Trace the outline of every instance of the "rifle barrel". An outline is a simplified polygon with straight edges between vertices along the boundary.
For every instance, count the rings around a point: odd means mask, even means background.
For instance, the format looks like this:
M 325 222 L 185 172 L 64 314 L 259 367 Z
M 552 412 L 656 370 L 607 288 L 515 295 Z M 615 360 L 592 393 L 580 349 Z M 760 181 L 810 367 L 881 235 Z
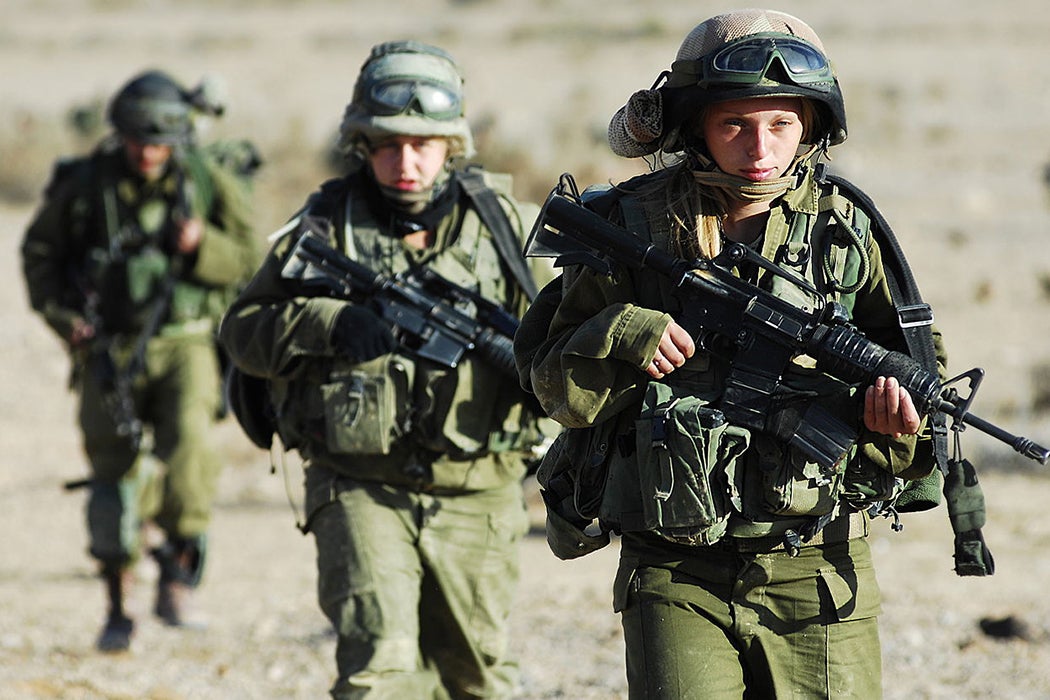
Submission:
M 1024 456 L 1044 464 L 1050 461 L 1050 450 L 1025 437 L 1013 434 L 994 424 L 971 413 L 965 411 L 953 403 L 942 399 L 936 408 L 941 411 L 951 416 L 957 421 L 973 427 L 988 435 L 1008 444 L 1016 451 Z

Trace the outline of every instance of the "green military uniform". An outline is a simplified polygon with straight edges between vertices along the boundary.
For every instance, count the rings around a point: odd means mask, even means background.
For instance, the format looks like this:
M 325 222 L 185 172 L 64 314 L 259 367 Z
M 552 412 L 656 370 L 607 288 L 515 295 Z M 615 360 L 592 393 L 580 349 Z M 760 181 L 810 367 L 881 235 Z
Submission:
M 337 659 L 340 674 L 332 696 L 437 697 L 443 683 L 455 697 L 508 697 L 516 677 L 507 650 L 507 620 L 517 572 L 516 546 L 527 528 L 521 485 L 525 470 L 521 452 L 535 440 L 534 419 L 521 407 L 524 396 L 515 383 L 469 352 L 454 370 L 400 351 L 362 363 L 351 362 L 333 342 L 333 326 L 346 301 L 315 294 L 282 277 L 287 255 L 298 234 L 292 232 L 280 240 L 223 321 L 221 339 L 244 371 L 274 380 L 279 434 L 306 458 L 307 523 L 317 542 L 320 604 L 339 632 Z M 364 172 L 327 186 L 330 244 L 381 275 L 393 275 L 420 264 L 520 315 L 528 300 L 504 269 L 487 227 L 463 195 L 437 226 L 435 245 L 422 251 L 407 247 L 375 214 L 368 195 L 376 186 Z M 382 415 L 361 416 L 359 421 L 340 420 L 355 381 L 391 390 L 395 405 L 411 409 L 411 427 L 401 437 L 392 437 Z M 538 211 L 511 199 L 507 180 L 485 174 L 518 236 Z
M 378 44 L 363 65 L 341 125 L 340 144 L 349 160 L 348 176 L 324 184 L 288 226 L 251 282 L 225 315 L 219 336 L 241 371 L 268 379 L 277 432 L 286 447 L 298 449 L 306 463 L 306 530 L 313 533 L 317 548 L 318 602 L 338 633 L 333 698 L 508 698 L 516 686 L 516 666 L 508 651 L 508 620 L 518 575 L 517 547 L 527 527 L 521 481 L 525 473 L 524 454 L 537 442 L 537 420 L 523 405 L 526 396 L 514 380 L 469 350 L 453 368 L 424 358 L 400 344 L 366 301 L 331 298 L 286 268 L 290 252 L 305 228 L 324 228 L 330 245 L 383 277 L 424 268 L 520 317 L 535 289 L 519 250 L 537 209 L 510 196 L 510 178 L 486 173 L 480 188 L 476 172 L 454 171 L 450 159 L 473 155 L 473 140 L 463 112 L 462 78 L 452 57 L 438 47 L 407 41 Z M 460 300 L 456 308 L 470 317 L 478 313 L 474 301 Z
M 628 648 L 629 675 L 668 691 L 667 683 L 683 683 L 682 687 L 711 688 L 690 674 L 710 678 L 712 657 L 697 665 L 694 655 L 705 646 L 692 638 L 669 637 L 659 649 L 660 669 L 647 665 L 656 659 L 648 645 L 645 654 L 632 643 L 656 617 L 662 624 L 704 626 L 686 611 L 684 622 L 673 623 L 678 606 L 667 604 L 666 596 L 706 609 L 724 593 L 721 619 L 731 620 L 749 654 L 762 656 L 759 665 L 780 663 L 786 650 L 770 643 L 789 633 L 797 640 L 813 640 L 812 653 L 823 652 L 832 621 L 871 621 L 869 632 L 857 643 L 861 646 L 875 637 L 874 617 L 879 611 L 878 591 L 866 544 L 867 518 L 865 512 L 842 513 L 793 558 L 785 551 L 783 535 L 789 530 L 801 531 L 809 517 L 826 515 L 847 488 L 845 482 L 826 495 L 807 487 L 818 476 L 802 467 L 797 456 L 782 455 L 761 436 L 752 435 L 750 448 L 734 466 L 741 504 L 713 534 L 703 533 L 694 545 L 675 544 L 648 530 L 646 516 L 645 467 L 631 448 L 613 452 L 599 518 L 605 527 L 623 533 L 620 567 L 614 593 L 616 609 L 623 614 Z M 637 438 L 635 426 L 650 382 L 642 371 L 654 354 L 661 332 L 671 317 L 681 317 L 682 309 L 666 278 L 625 273 L 607 277 L 586 269 L 549 284 L 525 318 L 516 341 L 516 352 L 532 357 L 530 384 L 551 416 L 566 426 L 578 427 L 612 422 L 631 445 Z M 867 285 L 842 300 L 852 305 L 855 320 L 868 337 L 890 348 L 902 344 L 876 243 L 869 241 L 866 254 L 872 265 Z M 917 478 L 926 474 L 911 470 L 917 441 L 914 435 L 897 439 L 862 431 L 851 469 L 869 466 L 864 485 L 880 481 L 887 490 L 874 499 L 892 497 L 895 475 Z M 785 245 L 791 225 L 801 217 L 816 223 L 816 184 L 810 176 L 801 187 L 785 195 L 774 209 L 762 241 L 762 251 L 776 251 Z M 696 393 L 715 405 L 729 369 L 725 361 L 700 351 L 665 381 L 684 395 Z M 796 618 L 768 602 L 773 599 L 791 601 L 790 609 L 811 604 L 821 589 L 832 596 Z M 854 658 L 858 648 L 839 644 L 828 647 L 843 658 Z M 789 374 L 800 387 L 809 375 L 804 365 L 796 365 Z M 629 183 L 626 188 L 645 192 L 655 174 Z M 774 635 L 761 622 L 775 618 L 783 621 Z M 716 586 L 719 593 L 693 600 L 707 585 Z M 636 604 L 648 596 L 663 601 L 654 607 Z M 889 479 L 873 479 L 870 466 L 876 465 Z M 744 627 L 738 621 L 748 615 L 758 615 L 756 623 Z M 691 586 L 674 586 L 677 577 L 690 577 Z M 781 502 L 782 515 L 769 511 L 771 502 Z M 871 667 L 868 682 L 878 683 L 877 668 Z M 785 460 L 776 465 L 768 461 L 773 454 Z M 757 576 L 756 591 L 745 584 Z M 672 571 L 670 580 L 654 570 Z M 740 674 L 736 658 L 728 665 Z M 646 592 L 650 581 L 660 592 Z M 797 681 L 797 670 L 786 676 Z M 717 626 L 709 634 L 723 635 Z
M 767 408 L 818 405 L 859 435 L 844 456 L 829 470 L 773 434 L 728 423 L 719 408 L 733 368 L 725 353 L 701 349 L 661 380 L 646 375 L 667 325 L 692 313 L 670 280 L 648 271 L 619 268 L 609 275 L 573 267 L 543 290 L 524 318 L 514 345 L 520 374 L 552 418 L 570 428 L 552 448 L 539 473 L 541 483 L 553 487 L 560 470 L 587 463 L 604 469 L 597 478 L 577 469 L 575 492 L 568 495 L 546 488 L 549 541 L 563 559 L 591 551 L 609 540 L 581 531 L 593 516 L 605 530 L 623 534 L 613 599 L 624 627 L 631 698 L 878 697 L 882 691 L 877 621 L 880 595 L 867 542 L 868 506 L 895 498 L 904 480 L 924 478 L 934 467 L 929 435 L 894 438 L 864 430 L 858 389 L 816 372 L 813 359 L 801 354 L 790 362 L 778 384 L 783 393 Z M 769 262 L 811 283 L 822 296 L 839 302 L 862 333 L 882 346 L 907 352 L 878 248 L 848 195 L 815 177 L 813 150 L 798 157 L 779 194 L 772 195 L 764 231 L 751 247 Z M 715 174 L 700 145 L 658 118 L 646 119 L 645 108 L 676 94 L 653 90 L 637 94 L 610 124 L 610 141 L 619 154 L 637 156 L 663 149 L 687 152 L 683 163 L 634 179 L 588 201 L 591 207 L 671 254 L 682 256 L 682 240 L 674 240 L 671 212 L 686 195 L 699 198 L 706 185 L 692 182 L 729 183 L 748 194 L 760 188 Z M 698 26 L 684 43 L 674 66 L 703 87 L 712 70 L 705 57 L 728 45 L 722 68 L 751 51 L 719 94 L 673 74 L 668 83 L 687 91 L 695 111 L 705 102 L 772 95 L 801 95 L 820 105 L 828 140 L 834 143 L 846 137 L 840 97 L 828 97 L 830 84 L 745 82 L 790 55 L 786 37 L 816 38 L 807 26 L 781 13 L 753 10 L 719 16 Z M 782 277 L 745 261 L 733 272 L 798 307 L 814 310 L 821 299 Z M 813 48 L 811 68 L 827 60 Z
M 144 371 L 133 387 L 139 419 L 153 426 L 152 454 L 137 453 L 125 437 L 119 434 L 94 367 L 84 365 L 89 353 L 77 353 L 81 398 L 80 421 L 95 480 L 91 498 L 91 553 L 103 560 L 128 560 L 137 554 L 137 521 L 153 516 L 160 528 L 182 538 L 196 537 L 206 531 L 220 461 L 210 436 L 221 403 L 220 375 L 214 340 L 215 325 L 231 296 L 231 289 L 247 278 L 257 259 L 256 246 L 249 232 L 247 201 L 243 186 L 210 162 L 190 153 L 196 163 L 148 185 L 128 171 L 120 150 L 104 150 L 65 167 L 69 170 L 51 188 L 47 199 L 27 230 L 23 246 L 24 267 L 31 303 L 62 338 L 68 338 L 73 319 L 84 316 L 85 294 L 97 295 L 101 342 L 112 341 L 109 350 L 118 365 L 127 361 L 168 274 L 177 274 L 166 319 L 146 346 Z M 175 205 L 178 183 L 184 176 L 192 185 L 191 212 L 208 221 L 199 251 L 189 260 L 177 259 L 165 250 L 161 240 Z M 140 491 L 126 489 L 121 481 L 149 481 L 137 472 L 150 468 L 153 457 L 164 464 L 164 487 L 148 513 L 137 513 Z M 127 242 L 128 249 L 112 255 L 123 243 L 118 237 L 131 230 L 143 240 Z M 118 277 L 127 285 L 121 289 L 111 287 Z
M 217 323 L 228 302 L 258 263 L 258 249 L 250 230 L 246 186 L 191 145 L 180 143 L 162 175 L 149 181 L 130 168 L 121 140 L 107 140 L 91 155 L 61 164 L 49 186 L 45 200 L 26 231 L 22 249 L 25 276 L 31 304 L 63 340 L 70 341 L 76 324 L 90 323 L 95 335 L 88 343 L 73 347 L 76 386 L 80 394 L 79 421 L 92 473 L 87 513 L 91 551 L 111 579 L 139 557 L 141 524 L 152 520 L 167 536 L 168 542 L 157 551 L 164 582 L 179 574 L 195 585 L 203 566 L 204 546 L 221 460 L 211 434 L 222 409 L 221 378 L 215 335 Z M 194 253 L 174 253 L 175 220 L 202 219 L 204 232 Z M 150 89 L 176 90 L 168 77 L 155 72 L 129 84 L 133 92 L 145 84 Z M 189 571 L 180 571 L 167 555 L 172 549 L 193 550 Z M 119 641 L 99 640 L 105 650 L 126 649 L 131 622 L 124 623 Z M 113 377 L 138 364 L 130 383 L 118 390 Z M 185 116 L 186 110 L 177 94 L 166 106 Z M 114 616 L 122 618 L 119 591 L 113 594 Z M 145 426 L 144 440 L 138 436 L 137 424 Z

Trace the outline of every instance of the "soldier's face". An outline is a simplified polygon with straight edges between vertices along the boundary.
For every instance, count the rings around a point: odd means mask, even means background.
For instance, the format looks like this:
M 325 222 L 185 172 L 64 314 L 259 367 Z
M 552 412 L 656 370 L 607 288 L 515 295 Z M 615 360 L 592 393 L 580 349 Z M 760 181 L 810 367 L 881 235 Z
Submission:
M 389 137 L 372 146 L 369 155 L 369 161 L 377 182 L 383 186 L 406 192 L 422 192 L 432 187 L 448 159 L 449 147 L 447 139 L 439 137 L 402 136 Z
M 124 150 L 127 161 L 130 167 L 148 181 L 154 181 L 160 178 L 164 173 L 173 151 L 173 146 L 166 144 L 156 144 L 144 143 L 128 138 L 124 138 Z
M 744 99 L 713 104 L 706 109 L 703 121 L 703 136 L 713 159 L 724 172 L 755 182 L 759 182 L 783 176 L 794 160 L 803 135 L 802 102 L 799 98 L 770 97 Z

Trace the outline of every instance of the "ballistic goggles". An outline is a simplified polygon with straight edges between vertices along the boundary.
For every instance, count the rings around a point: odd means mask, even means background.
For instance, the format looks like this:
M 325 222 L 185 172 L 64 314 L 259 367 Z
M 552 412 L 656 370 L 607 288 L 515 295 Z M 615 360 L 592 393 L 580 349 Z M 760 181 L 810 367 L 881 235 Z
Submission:
M 817 47 L 801 39 L 781 34 L 760 35 L 748 36 L 732 42 L 716 52 L 695 61 L 676 61 L 672 66 L 672 71 L 696 76 L 696 84 L 702 87 L 722 85 L 755 85 L 765 79 L 774 61 L 779 61 L 788 79 L 794 84 L 825 92 L 833 88 L 835 77 L 829 60 Z
M 369 112 L 377 116 L 392 116 L 414 111 L 426 117 L 437 120 L 449 120 L 457 118 L 462 115 L 461 97 L 455 92 L 435 83 L 416 79 L 403 79 L 399 78 L 379 82 L 373 85 L 368 92 Z

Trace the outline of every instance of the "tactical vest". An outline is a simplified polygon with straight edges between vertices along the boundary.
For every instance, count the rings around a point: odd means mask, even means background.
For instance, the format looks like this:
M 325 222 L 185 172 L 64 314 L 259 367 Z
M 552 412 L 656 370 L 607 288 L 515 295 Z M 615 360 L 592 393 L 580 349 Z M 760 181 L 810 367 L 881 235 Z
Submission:
M 715 401 L 720 383 L 702 375 L 713 374 L 710 358 L 694 357 L 689 363 L 705 363 L 691 387 L 684 367 L 672 375 L 676 382 L 653 382 L 637 421 L 629 411 L 594 428 L 565 430 L 552 447 L 537 474 L 548 512 L 547 541 L 560 558 L 578 557 L 608 544 L 608 531 L 655 530 L 669 540 L 697 544 L 712 543 L 726 533 L 731 510 L 747 514 L 748 488 L 739 488 L 736 478 L 741 471 L 762 474 L 758 511 L 779 515 L 808 514 L 809 525 L 825 523 L 840 499 L 855 509 L 886 515 L 930 509 L 941 503 L 941 480 L 955 542 L 955 571 L 960 576 L 982 576 L 994 573 L 994 561 L 981 532 L 985 519 L 984 498 L 972 464 L 958 455 L 948 458 L 946 418 L 938 411 L 927 417 L 930 439 L 918 443 L 912 464 L 924 464 L 934 469 L 929 476 L 905 484 L 851 454 L 838 474 L 814 474 L 800 481 L 775 465 L 784 461 L 776 445 L 733 430 L 707 403 Z M 817 216 L 794 216 L 783 239 L 767 237 L 763 242 L 762 256 L 803 277 L 848 309 L 869 268 L 863 253 L 873 234 L 880 247 L 884 273 L 908 353 L 930 373 L 939 372 L 931 330 L 932 310 L 921 298 L 906 259 L 890 227 L 868 196 L 841 177 L 826 174 L 819 165 L 815 178 L 821 189 Z M 685 448 L 683 497 L 661 509 L 652 505 L 669 497 L 672 470 L 665 454 L 644 480 L 638 477 L 639 468 L 623 467 L 655 442 L 637 435 L 659 423 L 661 448 L 683 435 L 690 437 Z M 666 242 L 667 227 L 650 227 L 649 221 L 663 222 L 661 215 L 648 216 L 642 207 L 625 198 L 622 210 L 627 228 Z M 813 301 L 798 286 L 774 276 L 766 276 L 769 291 L 806 309 Z M 751 441 L 751 450 L 773 468 L 739 470 L 738 460 Z M 718 461 L 724 465 L 708 485 L 689 476 Z M 732 532 L 740 536 L 760 536 L 767 533 L 760 524 Z M 683 396 L 695 399 L 683 408 L 674 393 L 674 383 L 686 383 Z M 669 296 L 665 293 L 641 303 L 660 303 L 667 310 Z M 712 499 L 709 486 L 724 487 L 725 498 Z M 602 527 L 598 534 L 585 530 L 596 517 Z M 856 408 L 847 400 L 838 408 L 847 415 Z M 787 464 L 799 466 L 804 476 L 808 467 L 792 457 Z M 676 406 L 672 421 L 667 406 Z M 645 497 L 635 497 L 644 487 Z
M 565 432 L 538 473 L 548 504 L 579 525 L 595 517 L 610 531 L 655 531 L 670 540 L 690 544 L 711 544 L 728 533 L 749 538 L 781 533 L 789 523 L 814 522 L 833 516 L 843 498 L 859 506 L 896 497 L 902 482 L 858 457 L 855 445 L 832 469 L 823 468 L 768 435 L 749 432 L 726 423 L 717 406 L 731 369 L 727 360 L 700 352 L 665 380 L 651 381 L 641 406 L 592 429 Z M 867 281 L 871 266 L 867 251 L 871 236 L 869 218 L 836 185 L 822 185 L 816 213 L 793 211 L 786 219 L 775 209 L 781 225 L 771 222 L 762 241 L 762 256 L 817 289 L 820 298 L 781 276 L 761 269 L 756 284 L 796 306 L 814 311 L 822 301 L 835 300 L 851 311 L 855 294 Z M 800 400 L 821 405 L 831 417 L 856 415 L 856 390 L 815 370 L 811 359 L 802 357 L 784 370 L 782 401 Z M 611 194 L 615 204 L 599 201 L 600 192 L 590 189 L 583 196 L 599 212 L 618 205 L 626 228 L 668 250 L 668 216 L 658 203 L 650 211 L 636 196 Z M 644 272 L 633 277 L 639 307 L 665 309 L 675 315 L 681 305 L 669 283 Z M 601 542 L 583 540 L 573 554 L 584 553 Z M 676 427 L 682 438 L 672 450 Z M 559 463 L 569 473 L 557 475 Z
M 273 380 L 272 393 L 278 432 L 286 448 L 297 448 L 310 459 L 348 470 L 357 477 L 395 483 L 408 480 L 400 462 L 407 451 L 420 450 L 434 456 L 446 456 L 454 460 L 469 460 L 492 453 L 521 450 L 538 441 L 534 417 L 523 406 L 524 395 L 494 368 L 467 354 L 455 369 L 402 353 L 393 353 L 356 365 L 340 358 L 314 359 L 291 380 Z M 494 234 L 469 197 L 461 197 L 453 214 L 439 225 L 437 245 L 424 251 L 409 250 L 398 237 L 389 235 L 374 217 L 363 190 L 352 177 L 328 182 L 308 203 L 304 211 L 328 221 L 332 246 L 384 277 L 393 275 L 423 264 L 455 284 L 474 290 L 519 316 L 530 296 L 499 252 Z M 432 484 L 452 488 L 464 487 L 463 475 L 444 475 L 435 466 Z M 485 188 L 508 191 L 509 183 L 486 172 Z M 465 314 L 477 311 L 464 306 Z
M 122 152 L 101 150 L 89 157 L 71 161 L 57 168 L 51 187 L 68 180 L 76 191 L 70 202 L 71 273 L 75 288 L 94 303 L 103 332 L 109 334 L 131 334 L 139 332 L 153 313 L 159 296 L 168 296 L 166 286 L 171 288 L 164 320 L 169 323 L 180 323 L 206 317 L 217 318 L 226 300 L 210 300 L 210 290 L 185 280 L 169 248 L 174 216 L 204 215 L 211 210 L 214 194 L 211 177 L 200 157 L 191 149 L 180 160 L 180 164 L 158 182 L 142 185 L 125 172 Z

